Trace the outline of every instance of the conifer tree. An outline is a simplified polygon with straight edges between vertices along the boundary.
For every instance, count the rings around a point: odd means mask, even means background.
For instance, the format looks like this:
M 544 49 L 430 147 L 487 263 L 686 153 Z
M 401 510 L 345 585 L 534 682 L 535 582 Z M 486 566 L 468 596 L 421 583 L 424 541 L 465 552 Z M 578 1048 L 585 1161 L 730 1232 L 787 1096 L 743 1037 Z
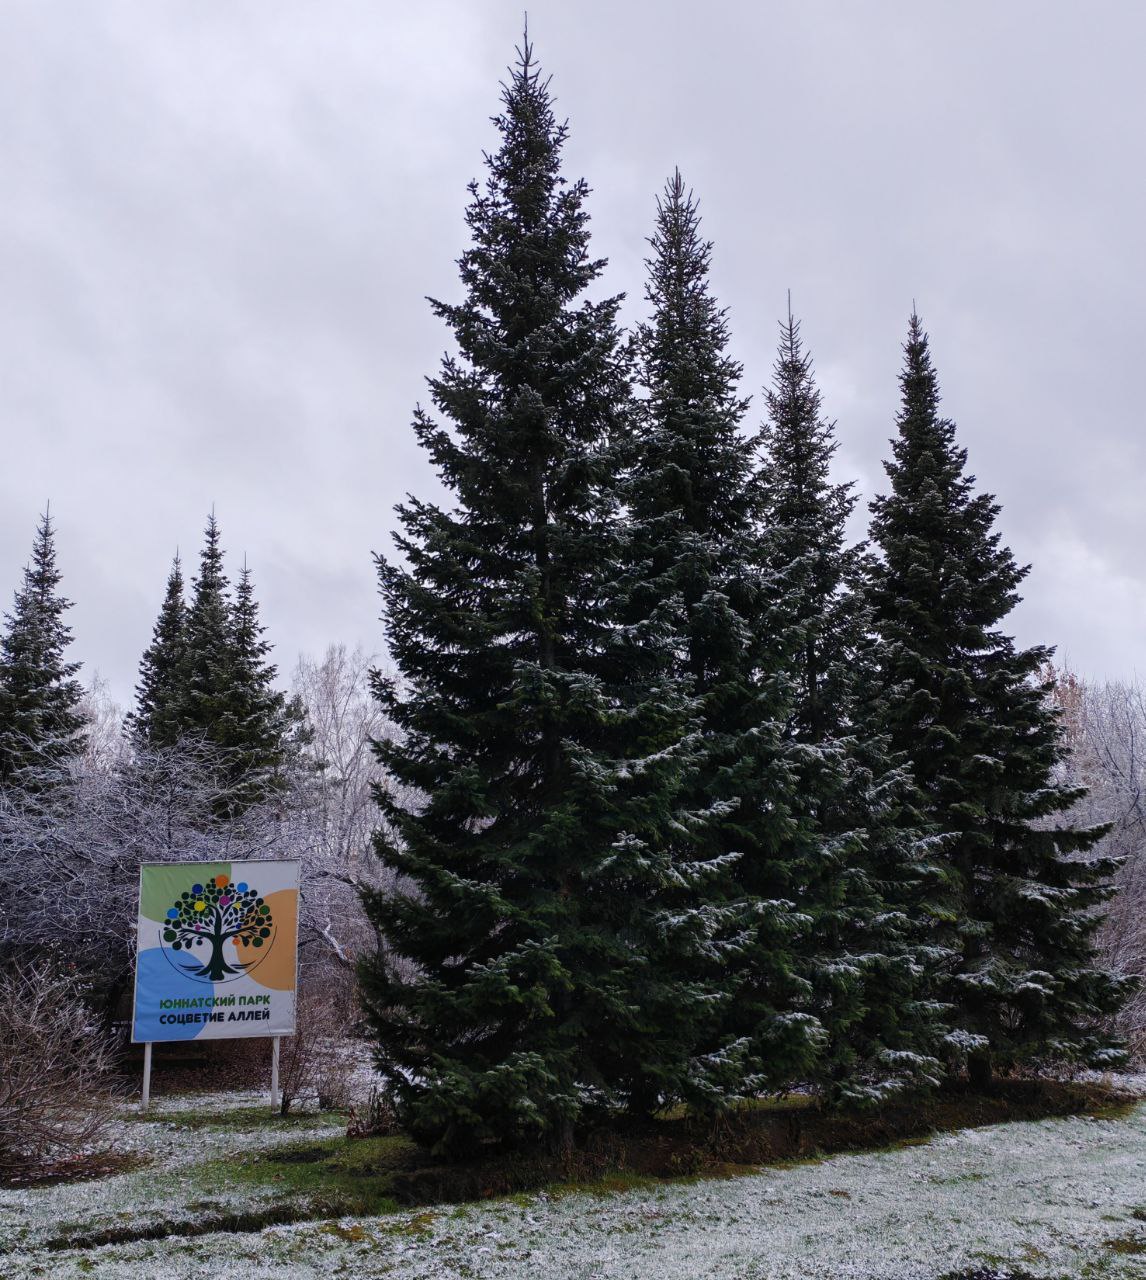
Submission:
M 687 765 L 689 704 L 662 675 L 670 630 L 656 617 L 619 625 L 614 577 L 626 550 L 616 478 L 630 410 L 627 358 L 615 323 L 619 299 L 589 300 L 584 295 L 604 265 L 590 256 L 585 184 L 563 179 L 559 163 L 566 136 L 526 38 L 505 88 L 485 185 L 472 184 L 467 219 L 472 239 L 459 264 L 465 295 L 459 305 L 433 304 L 458 344 L 429 388 L 446 426 L 419 409 L 414 429 L 453 498 L 449 510 L 414 498 L 399 508 L 401 563 L 378 559 L 389 648 L 402 682 L 377 680 L 377 694 L 401 733 L 377 749 L 390 777 L 377 849 L 405 888 L 365 900 L 385 947 L 361 969 L 364 1000 L 377 1039 L 376 1056 L 410 1131 L 438 1149 L 457 1150 L 484 1139 L 566 1146 L 585 1110 L 633 1105 L 653 1076 L 658 1098 L 685 1090 L 692 1048 L 645 1014 L 653 985 L 658 1008 L 667 1002 L 666 979 L 649 964 L 657 936 L 669 928 L 707 929 L 702 910 L 682 925 L 669 913 L 666 893 L 697 878 L 696 859 L 678 866 L 668 840 L 679 776 Z M 675 999 L 689 1005 L 703 994 L 681 979 Z
M 898 1082 L 934 1078 L 938 1034 L 934 1008 L 923 981 L 925 941 L 913 927 L 933 878 L 924 864 L 914 790 L 903 762 L 892 759 L 887 741 L 873 722 L 877 648 L 871 644 L 863 546 L 848 546 L 846 525 L 857 501 L 852 483 L 834 483 L 829 472 L 837 446 L 834 424 L 825 418 L 812 363 L 789 307 L 767 400 L 768 421 L 761 435 L 764 459 L 760 477 L 767 542 L 785 620 L 795 637 L 789 669 L 795 689 L 784 739 L 798 779 L 794 808 L 801 909 L 807 923 L 798 941 L 799 968 L 810 989 L 804 1006 L 822 1028 L 822 1046 L 812 1075 L 832 1100 L 881 1097 Z
M 218 743 L 220 726 L 227 713 L 231 691 L 231 670 L 233 665 L 232 624 L 232 604 L 217 521 L 213 511 L 208 518 L 198 573 L 192 584 L 191 600 L 186 614 L 185 647 L 179 670 L 179 737 L 193 738 Z
M 153 632 L 152 641 L 141 659 L 139 681 L 136 687 L 136 708 L 128 719 L 129 729 L 137 742 L 153 747 L 170 747 L 175 745 L 183 731 L 181 708 L 183 686 L 181 677 L 186 654 L 187 610 L 184 595 L 184 583 L 180 558 L 176 553 L 168 579 L 164 599 Z
M 200 744 L 210 749 L 219 778 L 219 816 L 232 815 L 284 788 L 286 767 L 306 737 L 301 705 L 275 688 L 276 667 L 268 660 L 271 647 L 264 637 L 249 571 L 244 566 L 233 598 L 226 573 L 219 527 L 213 512 L 208 519 L 198 574 L 193 582 L 190 604 L 184 607 L 182 576 L 178 559 L 169 577 L 166 595 L 149 649 L 144 654 L 133 725 L 138 738 L 152 747 L 174 747 L 183 742 Z
M 819 1044 L 813 1019 L 794 1014 L 806 991 L 793 946 L 797 924 L 790 852 L 793 777 L 779 747 L 788 704 L 786 639 L 775 627 L 774 600 L 759 534 L 758 496 L 753 483 L 754 444 L 739 429 L 748 403 L 737 392 L 742 367 L 728 354 L 729 324 L 710 289 L 711 243 L 701 237 L 698 207 L 677 170 L 659 198 L 646 289 L 652 317 L 638 332 L 639 379 L 646 390 L 626 493 L 633 522 L 626 602 L 634 617 L 661 614 L 676 637 L 670 675 L 693 695 L 702 748 L 684 781 L 693 819 L 681 832 L 685 844 L 723 872 L 700 887 L 724 927 L 700 950 L 670 936 L 656 963 L 661 970 L 690 972 L 713 986 L 708 1022 L 694 1025 L 699 1050 L 725 1067 L 723 1090 L 714 1087 L 706 1102 L 719 1107 L 726 1094 L 782 1085 L 806 1074 Z M 653 1015 L 664 1020 L 675 1016 L 670 1008 Z M 680 905 L 697 904 L 691 892 Z
M 883 554 L 872 581 L 877 623 L 884 640 L 887 723 L 894 747 L 908 755 L 933 828 L 949 837 L 942 861 L 947 878 L 945 924 L 939 936 L 956 953 L 944 992 L 952 1007 L 948 1043 L 967 1057 L 973 1080 L 987 1081 L 993 1067 L 1045 1056 L 1111 1062 L 1115 1056 L 1099 1032 L 1099 1020 L 1119 1004 L 1121 983 L 1097 964 L 1092 942 L 1115 863 L 1090 853 L 1104 828 L 1072 828 L 1066 813 L 1083 792 L 1058 782 L 1062 755 L 1057 721 L 1036 674 L 1052 652 L 1044 646 L 1020 650 L 999 627 L 1019 599 L 1017 590 L 1025 575 L 994 527 L 1000 508 L 990 494 L 977 494 L 951 421 L 940 416 L 938 382 L 922 323 L 912 314 L 900 381 L 902 397 L 891 461 L 885 464 L 891 491 L 872 502 L 872 533 Z
M 212 738 L 224 751 L 232 784 L 231 805 L 239 809 L 282 790 L 286 782 L 285 770 L 306 738 L 305 714 L 298 698 L 289 698 L 273 685 L 278 671 L 269 658 L 271 647 L 259 618 L 250 571 L 244 563 L 231 610 L 225 708 L 212 731 Z
M 48 512 L 40 519 L 29 565 L 24 569 L 22 586 L 15 594 L 12 612 L 5 615 L 5 627 L 0 639 L 0 786 L 34 786 L 37 772 L 57 766 L 84 749 L 84 721 L 80 706 L 84 692 L 75 677 L 81 664 L 64 660 L 73 635 L 63 617 L 72 603 L 58 593 L 61 573 L 57 570 L 53 526 Z

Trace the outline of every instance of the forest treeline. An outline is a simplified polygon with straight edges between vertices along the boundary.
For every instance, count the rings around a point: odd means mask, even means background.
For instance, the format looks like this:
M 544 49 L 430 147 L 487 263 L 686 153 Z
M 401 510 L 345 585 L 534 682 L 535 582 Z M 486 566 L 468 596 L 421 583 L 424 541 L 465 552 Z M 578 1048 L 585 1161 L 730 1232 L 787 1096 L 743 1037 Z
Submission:
M 334 964 L 354 960 L 377 1061 L 404 1126 L 438 1151 L 465 1152 L 490 1141 L 569 1147 L 583 1125 L 619 1114 L 645 1117 L 677 1103 L 715 1114 L 746 1097 L 804 1087 L 831 1104 L 868 1104 L 964 1070 L 981 1086 L 996 1072 L 1067 1062 L 1112 1068 L 1125 1059 L 1111 1019 L 1133 994 L 1142 948 L 1123 914 L 1104 915 L 1123 861 L 1141 868 L 1133 824 L 1103 792 L 1115 754 L 1088 747 L 1082 687 L 1053 670 L 1049 648 L 1018 649 L 1005 627 L 1026 573 L 999 537 L 997 501 L 978 490 L 941 399 L 929 338 L 917 313 L 908 322 L 885 490 L 871 502 L 869 542 L 848 539 L 859 495 L 831 473 L 837 443 L 796 318 L 786 315 L 760 422 L 751 415 L 692 192 L 675 172 L 658 200 L 647 268 L 647 320 L 627 334 L 590 243 L 586 184 L 562 175 L 565 130 L 527 42 L 505 85 L 484 183 L 471 184 L 460 301 L 432 303 L 454 338 L 413 427 L 450 500 L 400 505 L 395 556 L 377 558 L 389 668 L 372 674 L 368 712 L 355 676 L 353 821 L 341 809 L 337 678 L 317 671 L 300 697 L 279 692 L 246 567 L 231 591 L 213 516 L 189 598 L 176 560 L 113 768 L 68 768 L 93 754 L 46 517 L 0 644 L 0 777 L 5 865 L 17 867 L 62 813 L 98 777 L 141 794 L 130 841 L 108 834 L 120 872 L 168 819 L 170 857 L 232 841 L 244 850 L 321 845 L 338 828 L 338 854 L 311 855 L 338 892 L 339 919 L 365 911 L 348 933 L 329 911 L 312 916 L 311 939 Z M 19 902 L 5 889 L 5 944 L 20 936 Z M 98 913 L 73 926 L 99 951 Z M 54 876 L 67 878 L 69 851 L 57 851 Z

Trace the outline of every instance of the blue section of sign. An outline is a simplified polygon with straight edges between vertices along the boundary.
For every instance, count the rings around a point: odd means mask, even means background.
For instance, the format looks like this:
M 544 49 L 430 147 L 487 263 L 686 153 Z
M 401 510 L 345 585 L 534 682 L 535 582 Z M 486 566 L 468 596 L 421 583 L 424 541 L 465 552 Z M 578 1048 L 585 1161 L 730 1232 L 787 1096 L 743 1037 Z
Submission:
M 134 1042 L 186 1040 L 195 1038 L 205 1026 L 204 1018 L 211 1010 L 201 1005 L 187 1005 L 181 1008 L 161 1008 L 161 1004 L 169 1001 L 198 1000 L 211 996 L 215 988 L 178 970 L 169 963 L 162 947 L 151 947 L 139 952 L 137 958 L 136 1001 L 133 1035 Z

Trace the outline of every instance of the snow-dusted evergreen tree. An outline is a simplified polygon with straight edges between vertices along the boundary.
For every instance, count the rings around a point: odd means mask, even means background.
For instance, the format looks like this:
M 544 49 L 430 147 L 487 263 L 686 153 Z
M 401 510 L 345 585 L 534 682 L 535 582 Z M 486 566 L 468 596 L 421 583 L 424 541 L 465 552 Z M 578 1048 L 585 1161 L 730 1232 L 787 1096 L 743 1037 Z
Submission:
M 718 1105 L 727 1093 L 787 1083 L 806 1074 L 817 1047 L 812 1020 L 792 1013 L 805 992 L 792 943 L 796 929 L 790 814 L 793 779 L 778 747 L 786 712 L 785 649 L 773 626 L 772 595 L 761 553 L 752 442 L 738 430 L 748 404 L 737 392 L 742 367 L 728 354 L 728 319 L 710 290 L 711 244 L 701 237 L 698 207 L 677 171 L 658 200 L 646 290 L 652 318 L 638 332 L 639 378 L 645 389 L 627 492 L 633 529 L 624 588 L 632 617 L 661 616 L 677 637 L 671 675 L 695 699 L 699 754 L 686 780 L 691 820 L 679 833 L 684 846 L 721 873 L 681 896 L 681 914 L 706 904 L 708 921 L 723 926 L 704 941 L 669 934 L 655 964 L 663 971 L 690 973 L 719 991 L 696 1045 L 714 1066 L 707 1102 Z M 674 1011 L 664 1008 L 654 1016 L 671 1021 Z
M 822 1047 L 812 1076 L 832 1100 L 881 1097 L 898 1082 L 936 1076 L 937 1017 L 925 983 L 924 940 L 916 926 L 932 876 L 924 865 L 916 797 L 903 761 L 892 759 L 887 739 L 873 722 L 878 647 L 873 644 L 864 577 L 865 548 L 848 545 L 846 525 L 857 501 L 852 483 L 833 483 L 830 466 L 837 447 L 835 424 L 825 418 L 811 360 L 789 308 L 767 397 L 768 420 L 761 434 L 764 456 L 760 479 L 767 542 L 786 628 L 794 634 L 789 671 L 796 688 L 784 737 L 796 776 L 793 845 L 798 857 L 799 903 L 806 924 L 798 941 L 799 971 L 809 986 L 805 1007 L 823 1029 Z
M 72 603 L 58 593 L 61 576 L 56 564 L 54 532 L 49 513 L 42 515 L 29 562 L 0 636 L 0 786 L 37 785 L 34 779 L 84 750 L 83 688 L 75 678 L 81 664 L 64 659 L 73 636 L 63 616 Z
M 1036 676 L 1051 652 L 1042 646 L 1020 651 L 999 627 L 1019 599 L 1017 588 L 1025 576 L 994 527 L 1000 508 L 990 494 L 977 494 L 951 421 L 940 416 L 938 383 L 920 319 L 913 313 L 907 339 L 893 460 L 886 464 L 892 490 L 872 503 L 872 533 L 883 554 L 872 582 L 877 622 L 884 639 L 887 722 L 894 746 L 908 755 L 934 829 L 953 837 L 942 859 L 947 875 L 947 914 L 940 938 L 956 952 L 945 994 L 951 1005 L 949 1044 L 967 1054 L 973 1079 L 988 1080 L 993 1062 L 1003 1065 L 1042 1056 L 1112 1061 L 1099 1021 L 1119 1004 L 1121 983 L 1096 963 L 1092 941 L 1114 863 L 1089 853 L 1105 828 L 1074 829 L 1063 816 L 1082 792 L 1055 782 L 1062 751 L 1057 719 Z
M 586 1108 L 650 1105 L 685 1092 L 698 1065 L 675 1023 L 659 1025 L 660 1011 L 697 1002 L 696 985 L 655 970 L 649 960 L 664 928 L 706 929 L 668 915 L 673 886 L 697 880 L 696 856 L 679 865 L 669 840 L 679 776 L 687 764 L 689 703 L 663 675 L 671 632 L 659 617 L 620 625 L 615 580 L 627 554 L 617 475 L 632 408 L 626 356 L 615 321 L 619 300 L 584 297 L 604 265 L 590 256 L 585 183 L 563 180 L 559 162 L 566 136 L 526 39 L 506 86 L 486 183 L 472 185 L 467 220 L 473 240 L 459 261 L 464 300 L 434 305 L 459 347 L 429 384 L 442 423 L 419 409 L 414 427 L 452 498 L 449 509 L 413 498 L 399 509 L 401 562 L 378 559 L 390 653 L 402 680 L 375 682 L 397 734 L 377 749 L 393 785 L 382 797 L 388 828 L 376 838 L 379 853 L 407 889 L 364 899 L 386 945 L 360 972 L 379 1063 L 410 1131 L 439 1150 L 457 1150 L 486 1139 L 566 1145 Z
M 274 685 L 278 670 L 269 659 L 272 646 L 265 638 L 265 628 L 260 622 L 249 567 L 241 568 L 230 617 L 226 696 L 223 709 L 210 736 L 225 752 L 228 770 L 233 784 L 232 805 L 238 810 L 264 799 L 286 786 L 286 772 L 306 737 L 305 714 L 298 697 L 289 698 Z
M 218 524 L 212 510 L 207 523 L 198 574 L 192 581 L 191 599 L 186 613 L 185 646 L 179 669 L 178 738 L 190 738 L 216 743 L 220 725 L 227 710 L 231 691 L 232 645 L 232 603 Z
M 193 581 L 190 604 L 184 605 L 181 566 L 176 558 L 151 643 L 141 662 L 136 709 L 130 723 L 139 744 L 152 748 L 169 748 L 184 744 L 211 752 L 218 774 L 217 817 L 237 813 L 283 788 L 285 767 L 293 759 L 304 734 L 304 717 L 300 705 L 275 688 L 276 669 L 270 660 L 248 570 L 244 565 L 236 593 L 231 594 L 217 520 L 212 512 L 208 520 L 198 574 Z
M 175 745 L 183 729 L 180 711 L 183 689 L 182 672 L 186 651 L 187 612 L 181 562 L 176 553 L 168 579 L 164 598 L 153 632 L 152 641 L 141 658 L 135 708 L 128 718 L 128 727 L 133 739 L 141 745 L 163 748 Z

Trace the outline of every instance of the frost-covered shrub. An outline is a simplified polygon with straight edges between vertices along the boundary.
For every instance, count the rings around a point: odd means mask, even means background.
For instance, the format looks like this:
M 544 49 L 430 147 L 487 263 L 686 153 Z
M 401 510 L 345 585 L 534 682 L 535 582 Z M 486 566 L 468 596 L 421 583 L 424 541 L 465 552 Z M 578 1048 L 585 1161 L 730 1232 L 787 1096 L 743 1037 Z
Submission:
M 113 1092 L 112 1051 L 77 992 L 74 981 L 44 965 L 12 965 L 0 972 L 0 1179 L 12 1179 L 61 1159 L 82 1155 L 99 1147 L 110 1119 Z
M 280 1113 L 286 1116 L 299 1099 L 314 1097 L 320 1110 L 339 1110 L 349 1106 L 356 1055 L 350 1039 L 355 1009 L 352 976 L 328 974 L 322 983 L 304 981 L 297 1002 L 295 1035 L 283 1039 L 280 1052 Z

